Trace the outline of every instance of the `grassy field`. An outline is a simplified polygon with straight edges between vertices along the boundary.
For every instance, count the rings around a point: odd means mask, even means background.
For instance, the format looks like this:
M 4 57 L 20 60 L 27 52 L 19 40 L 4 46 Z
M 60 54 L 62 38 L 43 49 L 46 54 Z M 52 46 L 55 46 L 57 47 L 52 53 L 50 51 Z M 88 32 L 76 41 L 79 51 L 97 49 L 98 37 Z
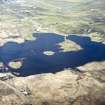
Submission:
M 35 32 L 45 32 L 43 31 L 52 32 L 66 34 L 88 34 L 95 33 L 97 32 L 100 36 L 100 34 L 104 35 L 105 33 L 105 6 L 104 4 L 105 0 L 96 0 L 98 1 L 90 0 L 85 1 L 83 0 L 55 0 L 51 1 L 47 0 L 34 0 L 28 1 L 30 0 L 24 0 L 23 2 L 13 3 L 7 4 L 9 3 L 1 4 L 0 5 L 0 20 L 1 30 L 4 31 L 8 31 L 14 34 L 18 34 L 23 37 L 27 39 L 31 39 L 32 37 L 32 33 Z

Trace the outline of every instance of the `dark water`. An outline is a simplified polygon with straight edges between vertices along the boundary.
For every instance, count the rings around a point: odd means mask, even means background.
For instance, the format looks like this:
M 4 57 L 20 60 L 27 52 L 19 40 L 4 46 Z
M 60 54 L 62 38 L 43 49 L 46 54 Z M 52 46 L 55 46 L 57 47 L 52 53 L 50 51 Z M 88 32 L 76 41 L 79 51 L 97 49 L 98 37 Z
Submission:
M 8 67 L 13 73 L 16 72 L 20 74 L 20 76 L 25 76 L 37 74 L 44 73 L 54 73 L 65 69 L 66 68 L 75 68 L 77 67 L 93 61 L 105 61 L 105 44 L 103 44 L 98 42 L 90 41 L 92 40 L 88 37 L 79 36 L 73 35 L 68 36 L 67 40 L 68 39 L 73 41 L 82 47 L 82 50 L 67 52 L 62 52 L 58 44 L 59 43 L 64 41 L 64 37 L 56 34 L 50 33 L 34 33 L 36 34 L 32 34 L 36 37 L 36 40 L 34 41 L 27 41 L 22 44 L 18 44 L 13 42 L 9 42 L 4 45 L 4 46 L 0 48 L 0 57 L 1 62 L 5 63 L 6 66 L 8 63 L 17 59 L 23 59 L 23 64 L 21 68 L 16 70 L 11 69 L 13 68 Z M 55 52 L 55 54 L 50 56 L 43 54 L 44 51 L 51 51 Z

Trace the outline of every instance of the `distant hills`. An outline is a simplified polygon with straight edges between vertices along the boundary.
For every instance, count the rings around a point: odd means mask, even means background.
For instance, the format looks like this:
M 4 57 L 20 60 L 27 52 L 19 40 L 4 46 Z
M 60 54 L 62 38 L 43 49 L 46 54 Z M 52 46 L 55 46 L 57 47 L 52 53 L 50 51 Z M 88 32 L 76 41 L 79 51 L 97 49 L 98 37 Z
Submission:
M 0 0 L 0 4 L 1 3 L 13 2 L 17 0 Z
M 73 33 L 78 34 L 89 34 L 94 32 L 98 32 L 98 34 L 104 34 L 105 32 L 105 14 L 105 0 L 82 0 L 0 0 L 1 3 L 4 3 L 4 5 L 0 6 L 0 22 L 5 25 L 8 26 L 8 30 L 12 30 L 12 31 L 14 30 L 10 28 L 10 24 L 15 26 L 18 26 L 21 30 L 23 34 L 27 34 L 26 30 L 30 31 L 31 33 L 36 30 L 41 31 L 55 32 L 59 32 L 65 34 Z

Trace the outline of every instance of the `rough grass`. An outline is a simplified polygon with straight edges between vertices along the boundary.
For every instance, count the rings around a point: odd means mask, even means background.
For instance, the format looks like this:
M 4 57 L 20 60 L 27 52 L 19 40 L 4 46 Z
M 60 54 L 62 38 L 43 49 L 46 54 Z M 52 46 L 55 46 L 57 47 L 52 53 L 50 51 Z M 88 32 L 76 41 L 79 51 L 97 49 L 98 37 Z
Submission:
M 104 34 L 105 30 L 105 23 L 100 22 L 102 21 L 97 22 L 99 23 L 95 22 L 95 17 L 102 19 L 105 17 L 104 12 L 105 12 L 103 0 L 102 2 L 98 1 L 94 3 L 92 0 L 85 1 L 81 0 L 61 0 L 61 2 L 57 2 L 57 0 L 51 1 L 45 0 L 43 0 L 36 3 L 32 2 L 31 2 L 28 4 L 23 5 L 25 6 L 18 6 L 20 5 L 14 6 L 8 6 L 8 8 L 1 6 L 2 9 L 3 7 L 3 11 L 0 12 L 2 14 L 0 17 L 0 25 L 1 23 L 4 27 L 4 30 L 7 30 L 7 26 L 9 31 L 10 30 L 11 32 L 16 29 L 11 28 L 14 27 L 20 31 L 16 32 L 19 33 L 23 38 L 27 39 L 31 39 L 33 38 L 32 35 L 33 32 L 38 29 L 40 32 L 43 31 L 43 28 L 47 29 L 51 32 L 52 32 L 52 28 L 57 32 L 65 34 L 71 34 L 69 33 L 80 34 L 89 34 L 94 32 L 98 32 L 102 34 Z M 34 7 L 35 3 L 37 4 L 37 7 Z M 101 4 L 103 5 L 99 6 L 101 2 Z M 92 30 L 89 32 L 87 31 Z M 14 33 L 16 33 L 15 31 Z M 63 4 L 65 5 L 62 5 Z

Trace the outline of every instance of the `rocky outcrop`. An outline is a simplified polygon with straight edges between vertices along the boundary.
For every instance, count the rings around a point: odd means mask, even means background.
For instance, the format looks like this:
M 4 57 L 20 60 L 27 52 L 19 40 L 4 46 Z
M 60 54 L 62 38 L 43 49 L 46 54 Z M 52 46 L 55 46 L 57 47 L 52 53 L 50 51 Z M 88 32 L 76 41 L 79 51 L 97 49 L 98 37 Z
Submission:
M 0 81 L 0 105 L 105 105 L 105 62 L 93 62 L 77 68 L 81 71 L 77 71 L 70 69 L 64 70 L 64 71 L 54 74 L 48 73 L 50 74 L 43 74 L 35 75 L 27 77 L 14 77 L 6 80 L 6 79 Z M 9 75 L 11 74 L 6 74 Z

